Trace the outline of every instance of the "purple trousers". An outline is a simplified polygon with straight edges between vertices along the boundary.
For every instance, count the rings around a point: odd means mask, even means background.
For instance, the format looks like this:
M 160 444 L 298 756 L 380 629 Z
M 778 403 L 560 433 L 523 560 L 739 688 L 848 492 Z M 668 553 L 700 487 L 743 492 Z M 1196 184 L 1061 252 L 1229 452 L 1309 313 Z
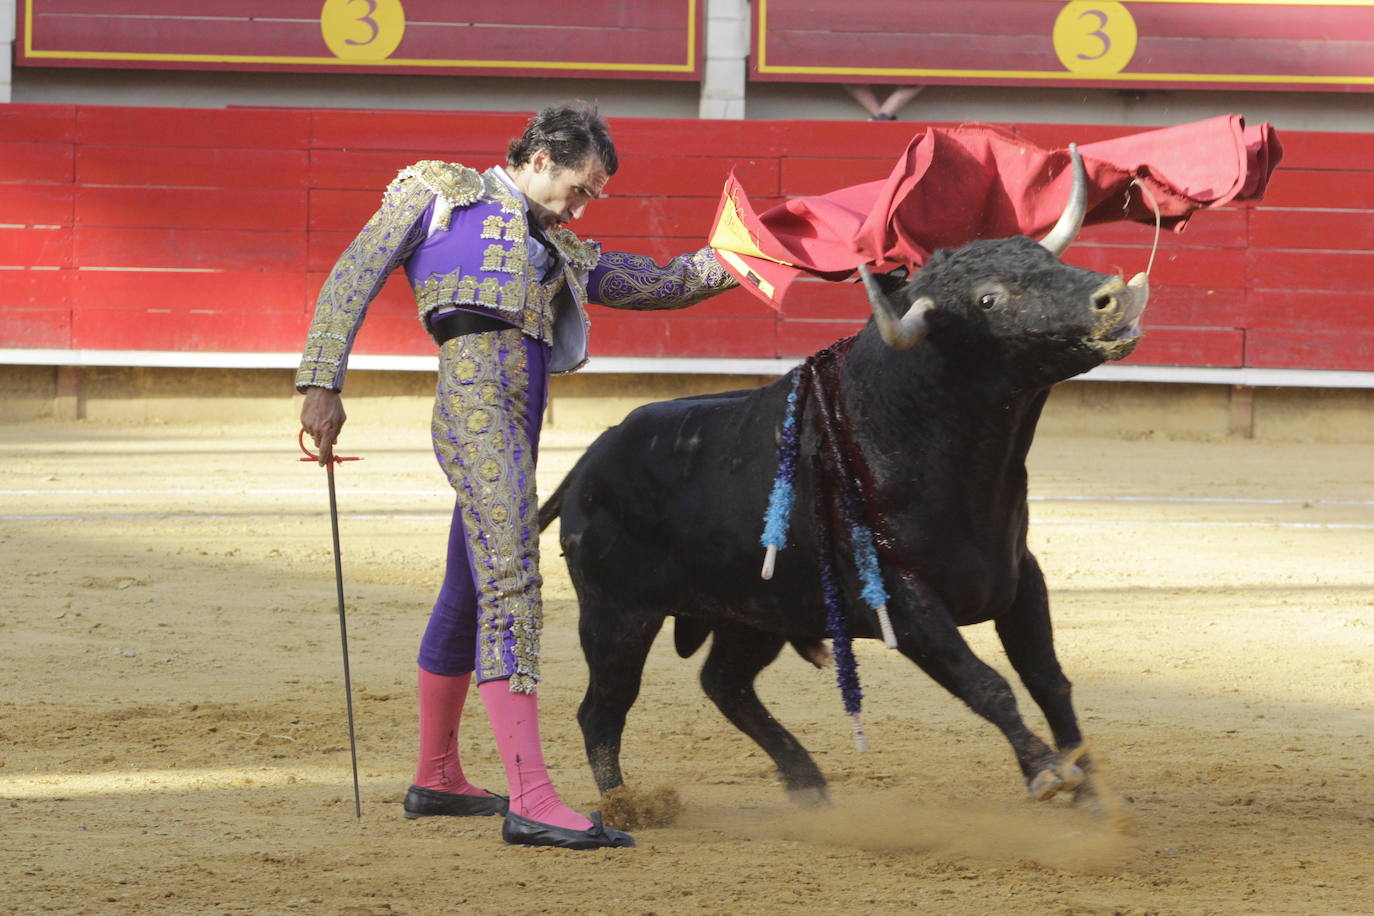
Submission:
M 513 328 L 458 336 L 442 345 L 432 429 L 436 457 L 455 490 L 456 500 L 450 531 L 444 581 L 421 642 L 418 664 L 431 673 L 456 677 L 476 670 L 478 682 L 510 678 L 512 691 L 532 692 L 538 681 L 539 638 L 542 626 L 535 463 L 547 392 L 549 347 Z

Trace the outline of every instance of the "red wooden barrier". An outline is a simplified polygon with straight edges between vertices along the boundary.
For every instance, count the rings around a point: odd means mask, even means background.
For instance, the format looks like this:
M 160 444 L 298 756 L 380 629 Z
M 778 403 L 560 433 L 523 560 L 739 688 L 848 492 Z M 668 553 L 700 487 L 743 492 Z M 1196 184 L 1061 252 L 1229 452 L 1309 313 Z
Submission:
M 320 283 L 397 170 L 421 158 L 446 158 L 481 167 L 501 159 L 507 141 L 524 127 L 526 114 L 253 109 L 203 110 L 0 104 L 0 349 L 71 349 L 291 353 L 299 348 Z M 1199 214 L 1183 234 L 1165 234 L 1155 258 L 1147 337 L 1130 361 L 1143 365 L 1374 370 L 1374 185 L 1374 134 L 1285 133 L 1286 158 L 1262 206 Z M 579 228 L 588 237 L 663 260 L 704 243 L 725 177 L 733 168 L 760 208 L 785 198 L 881 178 L 920 124 L 864 122 L 730 122 L 620 118 L 612 124 L 623 163 L 606 200 L 593 205 Z M 857 285 L 801 281 L 779 315 L 744 291 L 734 291 L 686 312 L 636 314 L 593 308 L 592 351 L 600 356 L 786 358 L 805 355 L 862 326 L 868 309 Z M 355 353 L 424 355 L 433 352 L 399 274 L 374 304 Z M 1102 270 L 1141 271 L 1149 260 L 1153 231 L 1130 223 L 1088 228 L 1068 260 Z M 1041 145 L 1087 142 L 1132 131 L 1108 126 L 1008 125 Z

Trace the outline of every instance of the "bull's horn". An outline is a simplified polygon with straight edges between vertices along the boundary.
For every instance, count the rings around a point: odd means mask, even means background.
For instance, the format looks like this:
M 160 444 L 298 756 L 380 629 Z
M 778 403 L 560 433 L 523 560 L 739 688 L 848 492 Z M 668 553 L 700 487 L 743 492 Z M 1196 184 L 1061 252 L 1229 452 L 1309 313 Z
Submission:
M 884 342 L 891 348 L 897 350 L 908 350 L 926 336 L 928 329 L 924 313 L 935 305 L 932 299 L 924 297 L 912 303 L 904 315 L 898 320 L 894 305 L 881 288 L 865 264 L 860 264 L 858 269 L 866 289 L 878 328 Z
M 1075 239 L 1082 225 L 1086 212 L 1087 186 L 1085 171 L 1080 155 L 1075 144 L 1069 144 L 1069 151 L 1071 156 L 1074 179 L 1069 201 L 1055 226 L 1039 243 L 1057 257 L 1062 256 Z

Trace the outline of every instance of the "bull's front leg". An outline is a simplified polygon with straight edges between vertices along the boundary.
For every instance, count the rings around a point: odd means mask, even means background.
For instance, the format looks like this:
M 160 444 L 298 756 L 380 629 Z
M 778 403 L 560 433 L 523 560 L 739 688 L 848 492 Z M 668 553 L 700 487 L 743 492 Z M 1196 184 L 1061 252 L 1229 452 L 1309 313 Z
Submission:
M 1060 762 L 1055 752 L 1025 725 L 1009 683 L 995 670 L 980 660 L 967 644 L 943 601 L 907 572 L 900 576 L 900 601 L 894 601 L 893 625 L 900 650 L 926 673 L 976 713 L 996 726 L 1010 743 L 1027 785 L 1036 797 L 1047 798 L 1055 793 L 1043 794 L 1042 772 L 1054 773 Z M 1061 779 L 1055 791 L 1065 786 L 1065 780 Z
M 1081 752 L 1082 738 L 1072 701 L 1071 684 L 1065 675 L 1055 652 L 1048 596 L 1043 574 L 1034 556 L 1027 551 L 1020 565 L 1017 594 L 1009 610 L 996 620 L 996 629 L 1009 660 L 1034 701 L 1044 713 L 1061 755 L 1055 766 L 1036 775 L 1031 787 L 1032 795 L 1047 798 L 1064 789 L 1074 789 L 1084 782 L 1084 772 L 1089 771 L 1089 761 Z

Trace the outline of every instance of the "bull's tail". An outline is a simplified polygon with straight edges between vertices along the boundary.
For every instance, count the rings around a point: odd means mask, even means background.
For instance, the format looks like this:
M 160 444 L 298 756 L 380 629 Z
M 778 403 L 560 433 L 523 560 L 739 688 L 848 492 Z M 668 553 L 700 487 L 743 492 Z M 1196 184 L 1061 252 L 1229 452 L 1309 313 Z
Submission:
M 563 501 L 565 494 L 572 476 L 570 472 L 560 483 L 552 495 L 548 497 L 540 507 L 538 516 L 539 522 L 539 529 L 542 533 L 561 513 Z

